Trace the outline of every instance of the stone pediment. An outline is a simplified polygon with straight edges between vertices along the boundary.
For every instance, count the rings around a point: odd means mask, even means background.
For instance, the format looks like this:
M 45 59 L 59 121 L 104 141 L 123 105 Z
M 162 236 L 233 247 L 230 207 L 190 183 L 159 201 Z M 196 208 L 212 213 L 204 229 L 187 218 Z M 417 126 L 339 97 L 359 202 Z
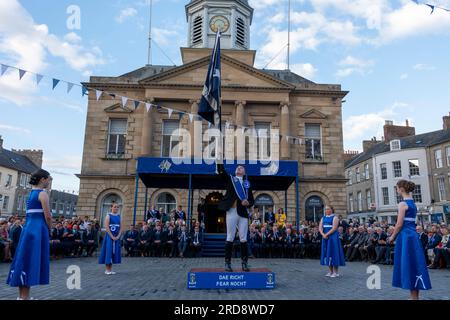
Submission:
M 116 103 L 108 107 L 104 108 L 104 111 L 108 113 L 132 113 L 133 111 L 127 107 L 122 107 L 122 104 L 120 103 Z
M 300 118 L 313 119 L 326 119 L 327 117 L 326 115 L 319 111 L 315 109 L 311 109 L 306 112 L 300 115 Z
M 241 87 L 246 88 L 293 89 L 294 86 L 271 75 L 265 73 L 255 68 L 222 54 L 221 62 L 222 66 L 222 88 L 228 87 L 232 88 Z M 164 72 L 140 81 L 140 84 L 146 86 L 156 85 L 179 86 L 203 86 L 205 81 L 206 75 L 211 57 L 205 57 L 200 59 Z

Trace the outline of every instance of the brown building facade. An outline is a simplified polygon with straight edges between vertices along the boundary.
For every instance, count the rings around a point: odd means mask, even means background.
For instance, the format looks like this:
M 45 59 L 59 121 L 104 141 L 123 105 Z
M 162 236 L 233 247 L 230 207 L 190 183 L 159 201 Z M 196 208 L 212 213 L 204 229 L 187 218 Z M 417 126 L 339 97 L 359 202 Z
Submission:
M 124 108 L 117 96 L 125 96 L 131 99 L 148 102 L 188 113 L 196 114 L 210 58 L 212 44 L 205 40 L 204 46 L 197 44 L 181 50 L 183 64 L 177 67 L 149 65 L 118 77 L 91 77 L 88 87 L 106 91 L 117 95 L 104 94 L 97 100 L 95 90 L 90 90 L 88 106 L 82 169 L 80 175 L 80 192 L 77 211 L 78 215 L 89 215 L 102 219 L 113 202 L 121 203 L 124 220 L 131 223 L 134 207 L 136 159 L 141 156 L 160 158 L 185 155 L 173 153 L 179 142 L 191 138 L 191 150 L 196 152 L 193 141 L 203 139 L 208 126 L 195 117 L 191 123 L 189 116 L 175 112 L 169 115 L 166 109 L 153 108 L 148 112 L 142 103 L 136 110 L 130 101 Z M 279 131 L 282 136 L 295 136 L 302 139 L 302 145 L 294 144 L 282 138 L 277 149 L 269 152 L 279 155 L 280 160 L 298 160 L 300 180 L 300 205 L 301 219 L 317 220 L 322 214 L 324 204 L 332 204 L 339 213 L 345 213 L 346 209 L 342 123 L 342 99 L 347 93 L 339 85 L 317 84 L 287 70 L 261 70 L 254 67 L 256 51 L 226 45 L 221 57 L 222 69 L 222 121 L 255 129 L 259 132 L 269 133 Z M 192 4 L 209 12 L 202 14 L 202 19 L 213 22 L 225 18 L 231 26 L 223 34 L 238 32 L 233 23 L 248 23 L 243 30 L 249 30 L 251 18 L 237 20 L 234 6 L 227 16 L 228 8 L 206 5 L 207 1 L 192 1 L 187 7 L 188 22 L 193 19 Z M 148 189 L 148 204 L 170 210 L 181 204 L 187 212 L 188 193 L 185 189 Z M 285 207 L 285 193 L 271 191 L 269 184 L 266 191 L 255 192 L 255 197 L 262 213 L 272 204 L 276 209 Z M 195 190 L 193 198 L 193 218 L 197 218 L 197 206 L 201 198 L 215 202 L 223 190 Z M 295 189 L 292 185 L 287 194 L 287 209 L 288 221 L 295 223 Z M 140 221 L 144 215 L 145 187 L 140 181 L 139 186 L 137 213 Z M 251 143 L 238 143 L 235 148 L 234 156 L 239 159 L 248 156 Z M 181 128 L 189 132 L 190 137 L 177 137 L 173 132 Z M 203 26 L 209 30 L 201 30 L 206 37 L 213 29 L 209 23 Z M 239 15 L 252 15 L 253 10 L 243 10 Z M 242 1 L 228 1 L 230 5 L 242 5 Z M 227 41 L 238 41 L 239 37 L 230 36 Z M 265 148 L 258 142 L 258 150 Z M 271 143 L 266 140 L 265 147 Z

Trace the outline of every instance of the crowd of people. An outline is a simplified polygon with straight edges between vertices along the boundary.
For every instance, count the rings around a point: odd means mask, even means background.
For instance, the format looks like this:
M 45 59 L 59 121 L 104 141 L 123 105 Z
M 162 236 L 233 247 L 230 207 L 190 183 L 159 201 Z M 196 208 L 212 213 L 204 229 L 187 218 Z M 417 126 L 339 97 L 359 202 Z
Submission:
M 186 220 L 186 215 L 181 206 L 169 214 L 165 214 L 163 209 L 157 210 L 153 207 L 147 212 L 146 221 L 128 227 L 124 232 L 121 241 L 124 249 L 124 255 L 132 257 L 201 257 L 205 231 L 203 220 L 197 221 L 193 220 L 189 229 Z M 298 233 L 292 224 L 286 221 L 286 215 L 281 208 L 275 214 L 270 208 L 263 219 L 256 209 L 252 217 L 247 240 L 249 248 L 250 258 L 265 258 L 318 259 L 320 255 L 322 236 L 319 231 L 319 224 L 309 221 L 301 222 Z M 372 219 L 364 223 L 356 219 L 346 220 L 339 216 L 339 226 L 338 230 L 346 261 L 362 261 L 377 264 L 393 264 L 393 255 L 395 243 L 390 244 L 389 239 L 395 227 L 386 222 Z M 98 221 L 87 216 L 69 218 L 59 217 L 54 219 L 50 233 L 50 254 L 53 259 L 60 259 L 64 257 L 88 257 L 97 252 L 104 234 Z M 450 268 L 450 252 L 449 229 L 443 222 L 442 224 L 417 225 L 417 233 L 423 247 L 423 251 L 429 268 Z M 4 262 L 10 262 L 14 255 L 26 218 L 14 216 L 7 219 L 0 219 L 0 259 Z M 239 257 L 240 243 L 238 234 L 232 250 L 235 257 Z

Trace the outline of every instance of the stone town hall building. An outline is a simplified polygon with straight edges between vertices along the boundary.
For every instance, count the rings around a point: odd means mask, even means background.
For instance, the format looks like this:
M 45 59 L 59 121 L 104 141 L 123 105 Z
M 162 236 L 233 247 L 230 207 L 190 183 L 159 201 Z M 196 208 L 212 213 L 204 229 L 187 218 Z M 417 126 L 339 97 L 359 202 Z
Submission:
M 254 67 L 256 51 L 250 49 L 250 27 L 253 16 L 253 10 L 246 0 L 192 0 L 185 7 L 189 27 L 188 46 L 181 49 L 182 66 L 164 66 L 148 65 L 117 77 L 92 76 L 86 86 L 114 93 L 141 101 L 146 101 L 191 113 L 197 112 L 217 28 L 222 29 L 222 112 L 223 120 L 237 125 L 251 127 L 265 133 L 278 129 L 280 134 L 299 137 L 304 141 L 301 145 L 289 143 L 283 138 L 279 145 L 280 160 L 298 160 L 301 220 L 319 218 L 323 211 L 324 204 L 332 204 L 338 213 L 346 213 L 346 204 L 342 123 L 342 100 L 347 93 L 336 84 L 316 84 L 288 70 L 262 70 Z M 80 179 L 80 190 L 77 215 L 90 215 L 102 220 L 113 202 L 119 203 L 126 223 L 132 222 L 134 204 L 136 161 L 141 156 L 160 158 L 169 157 L 176 142 L 171 134 L 180 127 L 191 131 L 193 140 L 198 135 L 188 117 L 174 114 L 169 117 L 168 110 L 153 108 L 148 113 L 143 105 L 135 110 L 131 101 L 123 109 L 120 99 L 104 94 L 97 102 L 95 90 L 90 90 L 88 106 L 83 158 Z M 148 203 L 170 210 L 181 204 L 186 211 L 188 194 L 187 190 L 169 189 L 148 189 Z M 193 219 L 197 214 L 197 205 L 201 198 L 206 199 L 208 209 L 205 216 L 214 216 L 210 221 L 225 221 L 215 216 L 214 205 L 221 196 L 221 190 L 195 190 L 193 197 Z M 285 207 L 285 192 L 272 192 L 269 185 L 267 190 L 255 192 L 256 204 L 262 213 L 270 204 L 276 209 Z M 291 186 L 287 194 L 288 221 L 295 222 L 295 187 Z M 145 189 L 140 181 L 138 200 L 138 217 L 143 217 Z M 209 231 L 222 230 L 213 222 Z M 204 120 L 203 127 L 208 127 Z

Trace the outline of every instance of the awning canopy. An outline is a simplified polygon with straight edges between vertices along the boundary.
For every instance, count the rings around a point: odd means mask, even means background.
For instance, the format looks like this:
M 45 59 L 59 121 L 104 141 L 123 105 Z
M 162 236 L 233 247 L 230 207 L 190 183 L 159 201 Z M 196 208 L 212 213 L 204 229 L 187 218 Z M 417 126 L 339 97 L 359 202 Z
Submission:
M 147 188 L 166 188 L 189 189 L 189 176 L 191 176 L 191 189 L 206 189 L 221 190 L 225 187 L 223 182 L 216 173 L 216 164 L 214 160 L 207 162 L 203 160 L 172 158 L 139 157 L 137 165 L 137 174 Z M 253 190 L 267 190 L 282 191 L 288 189 L 298 176 L 298 162 L 294 161 L 263 162 L 257 161 L 246 161 L 242 163 L 245 167 Z M 230 174 L 234 174 L 238 162 L 229 163 L 225 162 L 225 170 Z

